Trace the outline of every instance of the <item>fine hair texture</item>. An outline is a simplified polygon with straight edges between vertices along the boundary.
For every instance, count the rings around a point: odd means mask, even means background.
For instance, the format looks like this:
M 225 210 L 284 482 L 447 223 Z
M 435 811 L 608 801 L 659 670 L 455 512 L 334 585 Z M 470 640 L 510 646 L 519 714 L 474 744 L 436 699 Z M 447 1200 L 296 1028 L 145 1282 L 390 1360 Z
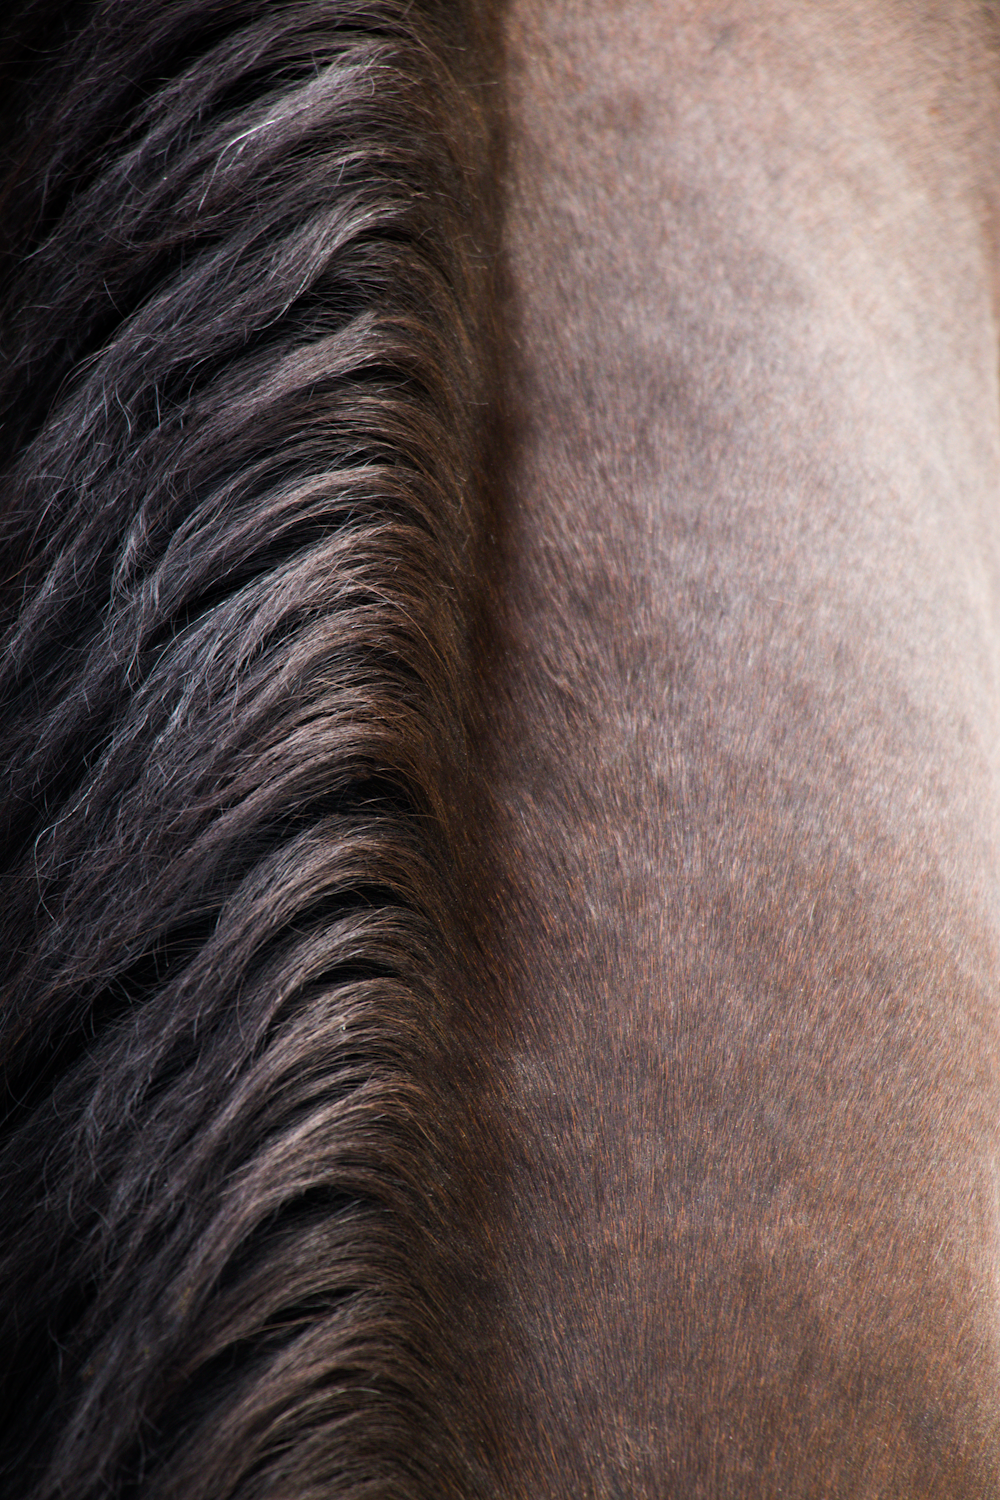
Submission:
M 480 205 L 486 133 L 462 59 L 475 54 L 474 24 L 401 0 L 112 0 L 76 6 L 39 0 L 17 10 L 3 40 L 2 522 L 3 997 L 0 1048 L 6 1112 L 0 1164 L 2 1495 L 16 1497 L 437 1496 L 470 1492 L 470 1447 L 457 1412 L 453 1325 L 463 1295 L 461 1113 L 453 1061 L 459 970 L 453 847 L 462 814 L 467 557 L 476 544 L 480 318 L 488 272 Z

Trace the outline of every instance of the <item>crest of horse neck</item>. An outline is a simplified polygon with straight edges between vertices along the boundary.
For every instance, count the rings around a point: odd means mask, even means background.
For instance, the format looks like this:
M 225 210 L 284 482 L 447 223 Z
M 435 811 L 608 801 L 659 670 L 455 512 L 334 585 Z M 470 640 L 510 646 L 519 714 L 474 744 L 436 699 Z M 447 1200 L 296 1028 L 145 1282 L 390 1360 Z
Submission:
M 1000 1484 L 1000 1324 L 997 1217 L 1000 798 L 1000 437 L 993 253 L 996 58 L 975 17 L 860 1 L 812 7 L 513 0 L 507 20 L 510 136 L 506 215 L 509 447 L 502 491 L 488 766 L 500 891 L 490 948 L 506 1015 L 504 1078 L 519 1149 L 501 1216 L 510 1391 L 525 1392 L 503 1464 L 505 1495 L 984 1497 Z

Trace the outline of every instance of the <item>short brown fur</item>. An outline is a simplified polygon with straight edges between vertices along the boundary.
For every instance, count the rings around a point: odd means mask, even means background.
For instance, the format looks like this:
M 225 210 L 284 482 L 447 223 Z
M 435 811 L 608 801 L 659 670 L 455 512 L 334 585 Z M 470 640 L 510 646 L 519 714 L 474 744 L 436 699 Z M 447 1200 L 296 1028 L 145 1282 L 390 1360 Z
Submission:
M 481 671 L 495 897 L 486 940 L 506 1005 L 501 1060 L 514 1153 L 501 1259 L 512 1350 L 504 1495 L 982 1500 L 1000 1489 L 1000 1321 L 997 1316 L 1000 947 L 1000 413 L 996 316 L 997 56 L 993 18 L 975 7 L 514 3 L 507 18 L 510 138 L 506 222 L 509 435 L 502 492 L 503 556 Z

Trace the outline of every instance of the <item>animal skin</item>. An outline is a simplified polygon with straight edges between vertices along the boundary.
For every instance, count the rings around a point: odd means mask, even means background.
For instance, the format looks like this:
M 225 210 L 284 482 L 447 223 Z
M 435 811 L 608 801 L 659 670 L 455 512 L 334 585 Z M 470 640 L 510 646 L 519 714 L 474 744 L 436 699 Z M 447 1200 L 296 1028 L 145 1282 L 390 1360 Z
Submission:
M 1000 16 L 992 0 L 219 0 L 17 0 L 0 23 L 0 613 L 0 1075 L 0 1496 L 33 1500 L 986 1500 L 1000 1492 Z

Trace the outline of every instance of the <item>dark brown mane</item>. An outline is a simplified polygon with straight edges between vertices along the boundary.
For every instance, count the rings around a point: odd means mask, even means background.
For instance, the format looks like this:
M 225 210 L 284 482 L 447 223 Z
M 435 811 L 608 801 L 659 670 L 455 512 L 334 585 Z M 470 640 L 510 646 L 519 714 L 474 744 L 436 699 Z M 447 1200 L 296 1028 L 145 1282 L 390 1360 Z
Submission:
M 454 828 L 461 823 L 466 569 L 475 511 L 486 230 L 479 204 L 487 141 L 475 104 L 476 38 L 428 5 L 185 0 L 170 4 L 24 5 L 9 24 L 5 52 L 21 83 L 8 105 L 7 267 L 2 304 L 5 605 L 2 1069 L 8 1103 L 2 1158 L 4 1495 L 464 1494 L 462 1441 L 441 1392 L 449 1379 L 458 1174 L 450 1156 L 459 1108 L 447 1063 L 454 1033 Z

